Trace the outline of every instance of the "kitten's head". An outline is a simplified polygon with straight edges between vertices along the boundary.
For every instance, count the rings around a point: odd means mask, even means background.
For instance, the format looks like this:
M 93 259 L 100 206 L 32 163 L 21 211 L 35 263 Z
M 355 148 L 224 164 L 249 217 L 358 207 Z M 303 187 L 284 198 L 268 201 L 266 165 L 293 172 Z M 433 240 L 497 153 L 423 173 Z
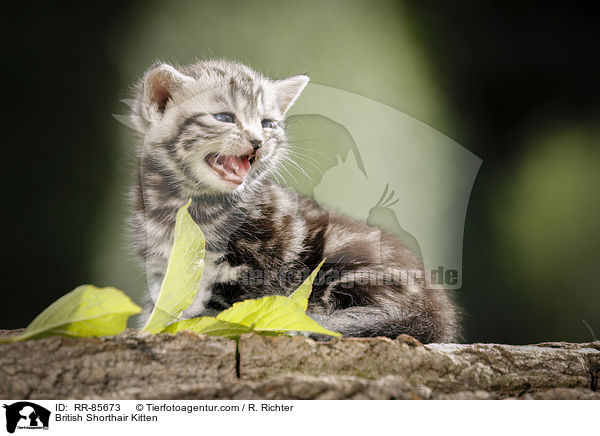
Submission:
M 149 153 L 168 168 L 182 183 L 187 189 L 195 193 L 229 193 L 250 186 L 275 167 L 288 146 L 284 128 L 284 116 L 309 81 L 308 76 L 300 75 L 280 80 L 271 80 L 243 65 L 234 62 L 219 60 L 198 62 L 183 68 L 176 68 L 167 64 L 157 64 L 146 73 L 138 89 L 136 102 L 133 108 L 133 118 L 138 130 L 142 135 L 142 153 Z

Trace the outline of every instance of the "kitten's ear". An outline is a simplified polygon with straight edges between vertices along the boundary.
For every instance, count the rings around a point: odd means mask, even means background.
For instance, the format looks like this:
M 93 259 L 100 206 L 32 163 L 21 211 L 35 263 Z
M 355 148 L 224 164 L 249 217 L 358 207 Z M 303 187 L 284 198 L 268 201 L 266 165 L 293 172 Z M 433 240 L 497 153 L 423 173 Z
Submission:
M 276 100 L 282 114 L 285 115 L 296 100 L 309 81 L 309 77 L 305 75 L 299 75 L 280 80 L 276 80 L 272 82 L 274 87 Z
M 164 113 L 168 102 L 172 97 L 173 93 L 182 88 L 187 84 L 194 80 L 190 77 L 183 74 L 168 64 L 161 64 L 154 67 L 147 72 L 144 78 L 143 95 L 144 101 L 148 108 L 156 110 L 160 113 Z

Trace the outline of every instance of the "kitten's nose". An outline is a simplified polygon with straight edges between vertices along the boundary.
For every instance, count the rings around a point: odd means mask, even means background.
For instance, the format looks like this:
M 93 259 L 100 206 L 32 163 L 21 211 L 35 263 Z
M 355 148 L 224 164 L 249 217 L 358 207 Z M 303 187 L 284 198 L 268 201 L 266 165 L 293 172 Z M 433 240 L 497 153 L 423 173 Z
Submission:
M 253 148 L 253 151 L 257 151 L 261 146 L 262 145 L 262 141 L 258 139 L 251 139 L 250 142 Z

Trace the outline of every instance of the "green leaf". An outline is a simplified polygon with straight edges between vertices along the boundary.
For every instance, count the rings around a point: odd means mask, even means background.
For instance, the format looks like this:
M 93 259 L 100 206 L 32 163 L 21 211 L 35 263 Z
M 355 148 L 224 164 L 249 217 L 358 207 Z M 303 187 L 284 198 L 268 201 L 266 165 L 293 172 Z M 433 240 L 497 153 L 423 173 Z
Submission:
M 315 321 L 308 317 L 302 307 L 294 301 L 287 297 L 281 296 L 269 296 L 254 300 L 247 300 L 240 302 L 234 303 L 232 307 L 224 311 L 217 315 L 216 319 L 220 321 L 225 321 L 229 323 L 239 324 L 248 327 L 257 332 L 280 332 L 293 331 L 308 332 L 334 336 L 341 336 L 339 333 L 328 330 L 322 327 Z
M 306 280 L 291 294 L 288 298 L 293 301 L 301 307 L 306 311 L 308 304 L 308 300 L 312 292 L 312 288 L 314 280 L 325 260 L 324 258 Z
M 252 332 L 254 330 L 242 325 L 219 320 L 213 317 L 200 317 L 198 318 L 183 320 L 170 325 L 162 332 L 174 334 L 183 331 L 191 331 L 195 333 L 226 337 L 232 339 L 236 339 L 243 334 Z
M 254 332 L 264 335 L 275 335 L 279 333 L 300 331 L 335 336 L 342 336 L 338 333 L 325 329 L 305 314 L 314 279 L 325 260 L 324 259 L 298 289 L 288 297 L 280 296 L 271 296 L 234 303 L 232 307 L 222 312 L 215 317 L 203 317 L 187 320 L 183 320 L 170 325 L 162 332 L 175 333 L 185 330 L 203 334 L 227 337 L 231 339 L 238 339 L 242 334 Z
M 182 312 L 191 304 L 198 290 L 204 267 L 205 240 L 201 231 L 188 213 L 188 209 L 192 199 L 178 210 L 174 232 L 174 242 L 169 258 L 167 270 L 161 286 L 159 297 L 148 321 L 142 330 L 154 333 L 160 332 L 168 325 L 180 317 Z
M 222 312 L 215 317 L 202 317 L 175 322 L 162 331 L 168 333 L 176 333 L 184 330 L 202 334 L 227 337 L 231 339 L 238 339 L 242 334 L 254 332 L 264 335 L 273 335 L 284 332 L 308 332 L 334 336 L 341 336 L 340 334 L 321 327 L 318 323 L 307 316 L 302 307 L 287 297 L 281 296 L 270 296 L 259 299 L 255 299 L 234 303 L 232 307 Z
M 115 335 L 122 332 L 126 327 L 126 323 L 129 316 L 141 312 L 141 308 L 132 302 L 128 296 L 118 289 L 110 287 L 100 288 L 90 285 L 81 285 L 52 304 L 33 320 L 22 334 L 0 340 L 4 343 L 21 341 L 33 338 L 55 335 L 63 335 L 83 337 Z

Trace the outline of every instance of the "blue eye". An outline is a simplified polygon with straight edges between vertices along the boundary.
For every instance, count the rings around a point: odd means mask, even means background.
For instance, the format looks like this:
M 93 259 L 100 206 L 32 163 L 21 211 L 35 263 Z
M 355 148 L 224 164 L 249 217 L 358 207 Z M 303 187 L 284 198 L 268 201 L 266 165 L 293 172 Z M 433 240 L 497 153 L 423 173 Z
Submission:
M 261 124 L 263 128 L 275 128 L 276 125 L 274 121 L 269 119 L 264 119 Z
M 233 114 L 229 113 L 217 113 L 219 114 L 214 114 L 214 118 L 220 122 L 233 123 L 235 119 Z

